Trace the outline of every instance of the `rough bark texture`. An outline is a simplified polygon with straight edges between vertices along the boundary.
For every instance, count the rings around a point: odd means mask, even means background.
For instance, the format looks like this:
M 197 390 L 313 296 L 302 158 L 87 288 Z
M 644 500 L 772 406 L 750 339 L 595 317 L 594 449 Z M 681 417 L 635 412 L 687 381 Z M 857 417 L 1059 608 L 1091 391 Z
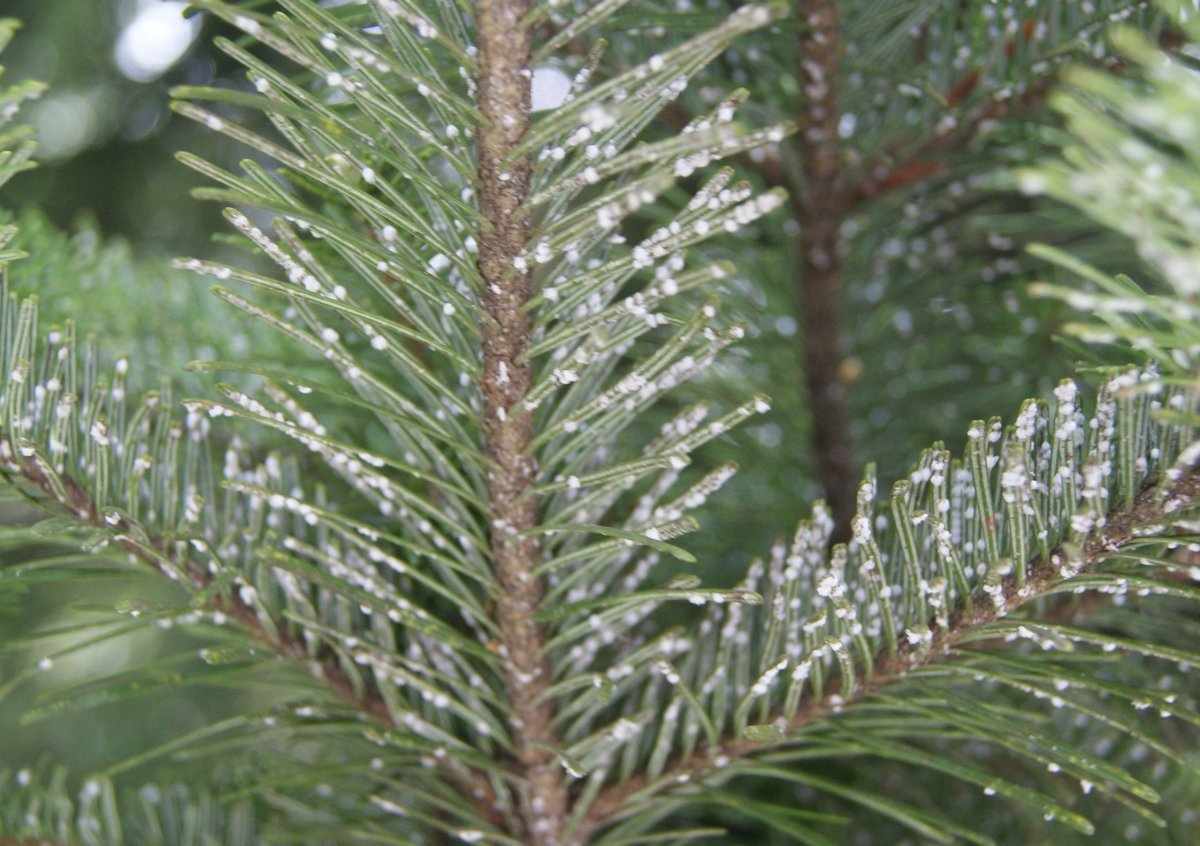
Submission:
M 834 0 L 798 0 L 796 9 L 801 28 L 797 72 L 803 91 L 798 142 L 803 184 L 793 195 L 793 214 L 798 225 L 800 258 L 795 283 L 798 315 L 803 337 L 806 385 L 812 406 L 814 449 L 820 480 L 835 523 L 834 541 L 847 540 L 855 508 L 859 472 L 851 444 L 845 388 L 840 377 L 842 361 L 841 292 L 845 245 L 841 232 L 848 205 L 848 187 L 837 132 L 839 118 L 837 76 L 844 48 L 838 6 Z
M 538 471 L 530 446 L 533 434 L 532 415 L 520 406 L 530 387 L 531 365 L 521 359 L 531 339 L 530 319 L 522 307 L 530 297 L 530 274 L 513 266 L 529 239 L 529 223 L 521 209 L 528 195 L 531 169 L 529 159 L 508 160 L 529 128 L 531 33 L 520 23 L 530 10 L 528 0 L 480 0 L 477 6 L 479 64 L 478 105 L 484 121 L 479 131 L 478 193 L 483 224 L 479 237 L 478 264 L 484 287 L 481 295 L 484 311 L 482 389 L 485 401 L 485 448 L 491 466 L 489 478 L 492 531 L 491 552 L 499 588 L 496 613 L 501 632 L 517 768 L 524 786 L 519 801 L 524 831 L 517 834 L 532 846 L 551 846 L 560 842 L 568 808 L 567 790 L 557 757 L 552 705 L 541 696 L 552 681 L 543 628 L 534 620 L 542 599 L 542 584 L 532 573 L 540 560 L 540 545 L 535 535 L 524 534 L 538 525 L 538 503 L 531 493 Z

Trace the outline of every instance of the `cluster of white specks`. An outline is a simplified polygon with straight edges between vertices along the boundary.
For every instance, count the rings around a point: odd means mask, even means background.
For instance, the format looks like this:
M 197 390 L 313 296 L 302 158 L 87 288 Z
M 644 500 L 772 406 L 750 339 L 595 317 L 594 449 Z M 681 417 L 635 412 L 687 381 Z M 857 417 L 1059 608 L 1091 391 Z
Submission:
M 676 669 L 669 661 L 664 660 L 660 660 L 655 663 L 656 668 L 669 685 L 677 685 L 681 682 L 681 677 Z
M 569 368 L 557 368 L 551 375 L 551 380 L 555 385 L 564 386 L 571 384 L 579 380 L 580 375 L 577 370 Z
M 652 520 L 657 523 L 678 520 L 687 512 L 701 507 L 706 501 L 723 487 L 736 473 L 736 465 L 728 463 L 715 469 L 689 488 L 680 498 L 667 505 L 656 508 Z
M 785 670 L 788 665 L 790 660 L 789 656 L 785 655 L 761 674 L 750 688 L 750 695 L 753 697 L 760 697 L 765 696 L 769 692 L 778 676 Z
M 197 523 L 200 519 L 203 513 L 205 502 L 194 489 L 185 494 L 183 519 L 185 523 L 192 524 Z
M 1019 414 L 1015 422 L 1015 437 L 1022 442 L 1027 442 L 1031 440 L 1037 431 L 1040 418 L 1040 405 L 1034 400 L 1027 400 L 1022 406 Z
M 1106 475 L 1110 465 L 1096 456 L 1090 456 L 1084 463 L 1082 469 L 1082 485 L 1080 491 L 1083 507 L 1072 516 L 1071 525 L 1073 531 L 1085 535 L 1105 525 L 1105 505 L 1108 495 Z
M 824 575 L 817 584 L 817 592 L 819 596 L 836 600 L 845 596 L 846 590 L 846 586 L 839 578 L 836 574 L 831 572 Z
M 1009 450 L 1006 454 L 1005 464 L 1000 477 L 1001 494 L 1005 502 L 1011 504 L 1019 503 L 1026 504 L 1028 499 L 1028 495 L 1032 490 L 1032 484 L 1029 474 L 1025 454 L 1017 450 Z
M 371 796 L 370 800 L 372 804 L 384 811 L 391 814 L 404 817 L 410 816 L 409 810 L 393 801 L 380 796 Z
M 662 88 L 661 95 L 662 99 L 668 102 L 676 100 L 687 88 L 689 81 L 688 77 L 682 74 L 675 77 Z
M 102 447 L 106 447 L 110 445 L 109 431 L 107 425 L 101 420 L 97 420 L 92 425 L 89 431 L 90 436 L 97 445 Z
M 945 629 L 949 624 L 949 581 L 943 576 L 936 576 L 927 582 L 926 599 L 929 606 L 933 611 L 935 621 L 940 628 Z
M 555 252 L 545 240 L 540 240 L 534 245 L 533 260 L 538 264 L 546 264 L 554 258 Z
M 438 30 L 430 22 L 423 18 L 416 17 L 411 22 L 418 36 L 422 38 L 431 39 L 438 37 Z
M 75 405 L 75 396 L 67 395 L 59 398 L 55 411 L 55 415 L 58 419 L 62 420 L 70 417 L 73 412 Z
M 243 14 L 234 15 L 233 21 L 233 25 L 250 35 L 258 38 L 262 32 L 262 26 L 258 21 Z
M 909 644 L 919 650 L 928 648 L 932 644 L 933 636 L 932 630 L 927 626 L 917 625 L 906 629 L 904 633 L 906 639 Z
M 1055 438 L 1065 441 L 1073 440 L 1079 429 L 1076 402 L 1078 394 L 1078 388 L 1074 382 L 1067 380 L 1060 383 L 1054 390 L 1054 395 L 1057 400 Z
M 601 103 L 593 103 L 584 108 L 580 114 L 581 126 L 587 129 L 594 136 L 616 125 L 616 117 L 611 108 Z
M 983 585 L 983 592 L 987 594 L 996 610 L 1001 611 L 1005 610 L 1007 602 L 1005 594 L 1005 586 L 1001 577 L 987 580 Z
M 641 724 L 627 718 L 621 718 L 614 723 L 611 730 L 611 735 L 614 740 L 620 743 L 624 743 L 634 739 L 641 733 Z
M 853 540 L 858 544 L 865 545 L 872 541 L 872 533 L 869 516 L 860 514 L 855 516 L 852 521 L 852 534 Z

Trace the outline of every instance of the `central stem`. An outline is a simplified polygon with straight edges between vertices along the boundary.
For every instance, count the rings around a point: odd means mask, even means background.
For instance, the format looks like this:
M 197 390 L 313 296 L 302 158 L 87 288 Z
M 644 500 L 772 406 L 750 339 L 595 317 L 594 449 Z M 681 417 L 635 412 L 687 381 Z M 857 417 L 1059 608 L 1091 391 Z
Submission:
M 538 503 L 532 492 L 538 468 L 530 447 L 534 431 L 532 414 L 521 406 L 531 386 L 531 365 L 524 356 L 531 339 L 531 321 L 524 307 L 531 293 L 531 275 L 517 260 L 531 237 L 529 219 L 522 208 L 529 194 L 531 167 L 528 157 L 511 157 L 528 130 L 531 105 L 531 35 L 522 22 L 529 12 L 529 0 L 479 0 L 477 7 L 478 59 L 478 105 L 483 118 L 478 137 L 478 193 L 482 224 L 479 238 L 478 267 L 483 281 L 482 390 L 485 403 L 484 440 L 490 468 L 491 553 L 498 584 L 497 618 L 501 634 L 516 762 L 523 784 L 519 801 L 523 841 L 531 846 L 558 846 L 568 812 L 567 788 L 554 750 L 558 747 L 551 703 L 543 696 L 551 681 L 545 632 L 535 618 L 542 600 L 542 583 L 534 573 L 541 557 L 540 542 L 530 531 L 539 524 Z

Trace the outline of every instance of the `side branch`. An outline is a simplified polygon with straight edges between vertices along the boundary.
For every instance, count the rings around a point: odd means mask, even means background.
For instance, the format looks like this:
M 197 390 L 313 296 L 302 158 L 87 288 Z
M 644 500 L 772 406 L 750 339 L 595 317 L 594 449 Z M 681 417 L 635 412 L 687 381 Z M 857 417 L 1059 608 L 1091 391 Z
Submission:
M 1015 115 L 1034 111 L 1041 106 L 1057 81 L 1055 75 L 1047 75 L 1034 80 L 1019 96 L 1005 99 L 991 99 L 967 116 L 966 120 L 955 126 L 935 131 L 905 152 L 894 151 L 888 158 L 890 162 L 876 162 L 848 191 L 848 200 L 851 211 L 863 203 L 888 192 L 922 182 L 946 171 L 949 165 L 948 155 L 965 147 L 980 134 L 987 125 L 1011 118 Z
M 221 614 L 242 630 L 284 658 L 298 662 L 313 679 L 323 685 L 336 697 L 389 730 L 397 730 L 398 726 L 380 693 L 370 688 L 360 691 L 335 659 L 315 657 L 309 653 L 306 642 L 277 620 L 273 627 L 278 634 L 272 634 L 260 619 L 257 611 L 243 600 L 236 591 L 213 592 L 207 604 L 208 610 Z M 3 463 L 23 480 L 66 509 L 76 518 L 93 526 L 117 532 L 119 537 L 113 544 L 163 576 L 175 577 L 164 569 L 162 562 L 170 558 L 168 545 L 160 538 L 150 537 L 140 543 L 132 538 L 146 533 L 123 517 L 115 525 L 102 518 L 86 489 L 69 475 L 59 475 L 66 500 L 58 496 L 41 468 L 33 458 L 23 458 L 14 449 L 10 439 L 0 433 L 0 455 L 11 456 Z M 446 776 L 460 782 L 486 818 L 493 819 L 494 793 L 488 780 L 478 775 L 466 779 L 458 773 L 448 771 Z M 199 563 L 189 559 L 183 565 L 192 590 L 201 592 L 212 586 L 213 576 Z M 1 838 L 0 846 L 9 846 Z
M 1057 65 L 1042 75 L 1033 77 L 1016 97 L 991 97 L 954 123 L 938 129 L 921 139 L 904 139 L 893 145 L 884 156 L 866 168 L 848 192 L 852 211 L 862 204 L 890 191 L 917 184 L 948 170 L 950 155 L 964 148 L 983 133 L 989 125 L 1019 117 L 1040 109 L 1058 82 Z M 955 106 L 972 92 L 978 83 L 980 70 L 976 68 L 964 76 L 945 96 L 950 106 Z M 1159 48 L 1170 51 L 1180 47 L 1180 35 L 1168 29 L 1158 39 Z M 1107 59 L 1097 65 L 1110 73 L 1122 73 L 1128 65 L 1120 59 Z
M 845 167 L 838 138 L 838 74 L 844 48 L 837 0 L 797 0 L 796 17 L 807 25 L 800 35 L 797 71 L 804 95 L 799 117 L 798 156 L 804 184 L 793 195 L 793 216 L 799 227 L 799 261 L 794 282 L 798 320 L 802 328 L 805 382 L 810 399 L 814 449 L 818 474 L 834 520 L 834 542 L 848 539 L 850 524 L 855 512 L 858 472 L 850 437 L 846 393 L 840 376 L 842 363 L 841 292 L 845 247 L 842 231 L 849 201 Z
M 282 625 L 276 627 L 279 633 L 277 637 L 270 634 L 252 607 L 244 602 L 235 591 L 228 594 L 215 593 L 208 603 L 208 609 L 224 615 L 249 634 L 283 656 L 303 663 L 311 676 L 327 686 L 335 695 L 390 729 L 396 727 L 382 698 L 376 694 L 359 694 L 345 672 L 333 661 L 317 661 L 310 656 L 304 641 L 292 634 Z M 8 438 L 0 435 L 0 453 L 13 455 L 6 463 L 24 480 L 67 509 L 77 518 L 89 524 L 120 533 L 113 544 L 165 576 L 161 560 L 169 558 L 167 544 L 154 537 L 144 543 L 134 542 L 133 537 L 144 532 L 123 517 L 114 525 L 101 518 L 89 494 L 75 479 L 66 475 L 60 476 L 67 499 L 58 498 L 37 461 L 17 457 Z M 213 576 L 197 562 L 189 560 L 184 565 L 192 589 L 198 592 L 207 589 L 212 583 Z
M 524 307 L 530 298 L 532 277 L 519 260 L 530 237 L 530 223 L 523 208 L 529 193 L 531 165 L 527 156 L 514 160 L 512 154 L 528 131 L 531 107 L 531 32 L 522 23 L 529 13 L 529 0 L 482 0 L 477 4 L 478 104 L 483 120 L 478 133 L 478 197 L 483 224 L 477 238 L 483 312 L 481 389 L 484 399 L 484 444 L 488 461 L 492 561 L 497 581 L 496 615 L 500 630 L 517 770 L 521 783 L 519 806 L 523 831 L 514 833 L 531 846 L 558 846 L 565 826 L 569 807 L 567 788 L 555 751 L 558 746 L 551 702 L 543 695 L 552 681 L 544 629 L 535 619 L 543 598 L 542 581 L 533 574 L 541 558 L 540 543 L 531 531 L 539 524 L 538 502 L 532 493 L 538 470 L 531 448 L 534 431 L 532 414 L 522 406 L 533 379 L 531 363 L 523 359 L 532 335 L 530 318 Z
M 803 704 L 783 729 L 786 737 L 793 737 L 811 725 L 859 702 L 920 668 L 954 659 L 954 647 L 981 627 L 1006 617 L 1064 580 L 1061 571 L 1066 552 L 1060 547 L 1031 563 L 1024 588 L 1018 589 L 1014 575 L 1001 582 L 1003 603 L 997 604 L 990 600 L 970 602 L 956 611 L 944 629 L 931 620 L 932 641 L 923 647 L 903 642 L 894 655 L 882 652 L 876 657 L 873 674 L 846 699 L 835 682 L 829 685 L 828 692 Z M 663 793 L 711 775 L 721 767 L 780 746 L 741 738 L 725 738 L 716 750 L 701 748 L 688 757 L 673 760 L 653 783 L 640 776 L 604 789 L 590 808 L 585 828 L 589 832 L 618 816 L 628 798 Z M 1079 553 L 1084 572 L 1102 562 L 1108 555 L 1135 540 L 1138 526 L 1159 524 L 1180 506 L 1200 505 L 1200 468 L 1194 468 L 1165 490 L 1159 484 L 1143 490 L 1131 507 L 1110 511 L 1104 528 L 1090 539 Z

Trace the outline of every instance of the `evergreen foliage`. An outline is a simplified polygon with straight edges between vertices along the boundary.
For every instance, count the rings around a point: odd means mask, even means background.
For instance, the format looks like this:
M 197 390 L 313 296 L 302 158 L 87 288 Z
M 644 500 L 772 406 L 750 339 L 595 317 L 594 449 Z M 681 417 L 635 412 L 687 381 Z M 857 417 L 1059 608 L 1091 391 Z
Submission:
M 1198 583 L 1200 171 L 1195 6 L 1054 2 L 1042 17 L 1021 17 L 1020 3 L 810 1 L 680 10 L 650 3 L 410 0 L 194 2 L 243 34 L 216 46 L 246 69 L 246 87 L 177 89 L 176 111 L 247 148 L 236 171 L 184 151 L 179 160 L 207 180 L 195 196 L 222 204 L 244 260 L 181 258 L 244 323 L 188 369 L 229 382 L 170 382 L 139 396 L 131 372 L 162 352 L 136 338 L 84 339 L 72 323 L 14 284 L 22 264 L 78 275 L 44 237 L 1 229 L 0 446 L 0 599 L 110 580 L 123 597 L 13 640 L 20 668 L 0 679 L 0 702 L 41 686 L 17 722 L 28 727 L 192 688 L 231 691 L 236 707 L 88 774 L 0 761 L 0 844 L 380 843 L 617 844 L 733 841 L 1011 843 L 1144 826 L 1163 842 L 1184 842 L 1196 785 Z M 969 421 L 960 451 L 936 442 L 882 495 L 875 466 L 856 475 L 843 396 L 832 390 L 839 314 L 811 296 L 883 297 L 848 283 L 867 260 L 948 247 L 931 273 L 985 273 L 952 217 L 960 201 L 1011 223 L 1018 187 L 1031 220 L 1071 205 L 1093 219 L 1049 231 L 1033 258 L 1062 275 L 1034 289 L 1085 315 L 1063 326 L 1104 363 L 999 417 Z M 735 349 L 757 330 L 721 311 L 742 290 L 764 259 L 727 262 L 714 246 L 778 227 L 789 210 L 795 223 L 817 472 L 830 496 L 760 558 L 735 532 L 693 545 L 707 502 L 734 478 L 727 434 L 771 411 Z M 750 43 L 768 70 L 799 46 L 799 69 L 755 108 L 723 61 Z M 39 87 L 23 83 L 0 94 L 0 183 L 29 166 L 35 142 L 10 122 Z M 147 630 L 170 634 L 113 670 L 49 686 L 55 667 Z M 1086 45 L 1050 100 L 1064 127 L 1036 131 L 1018 120 L 987 135 L 1017 102 L 1040 100 L 1070 44 Z M 533 113 L 531 68 L 555 65 L 575 77 L 563 103 Z M 1011 322 L 1038 313 L 1015 294 L 1012 309 L 970 331 L 1013 341 Z M 896 343 L 867 320 L 855 350 Z M 982 352 L 961 362 L 976 377 L 991 366 Z M 803 510 L 788 490 L 755 490 Z M 772 478 L 751 451 L 753 480 Z M 755 558 L 737 573 L 713 564 Z M 765 352 L 768 373 L 789 362 Z

